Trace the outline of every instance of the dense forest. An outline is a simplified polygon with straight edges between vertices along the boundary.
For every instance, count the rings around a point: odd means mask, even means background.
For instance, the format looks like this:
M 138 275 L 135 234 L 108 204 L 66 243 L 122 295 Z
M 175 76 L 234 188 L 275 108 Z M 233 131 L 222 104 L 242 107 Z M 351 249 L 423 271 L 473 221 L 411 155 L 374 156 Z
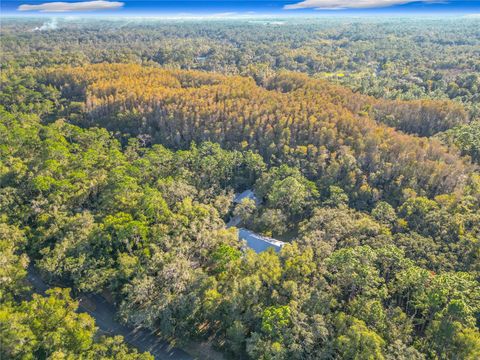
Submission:
M 366 94 L 392 99 L 441 98 L 455 99 L 469 105 L 477 115 L 479 111 L 480 31 L 477 18 L 430 19 L 341 19 L 336 18 L 308 19 L 285 19 L 209 21 L 158 21 L 146 19 L 123 21 L 107 19 L 95 22 L 79 18 L 53 19 L 49 21 L 38 19 L 4 19 L 2 26 L 2 64 L 13 63 L 22 66 L 47 66 L 59 64 L 79 65 L 106 62 L 143 63 L 152 62 L 172 68 L 205 70 L 235 75 L 250 75 L 260 81 L 274 71 L 285 70 L 300 72 L 338 82 Z
M 149 359 L 153 356 L 135 350 L 120 337 L 103 336 L 89 315 L 77 312 L 79 292 L 102 294 L 118 308 L 118 318 L 127 324 L 147 328 L 178 347 L 204 342 L 231 359 L 399 359 L 476 359 L 480 357 L 480 133 L 479 121 L 480 39 L 478 21 L 377 21 L 345 20 L 202 22 L 131 22 L 63 20 L 49 30 L 39 30 L 39 19 L 16 19 L 2 25 L 2 63 L 0 105 L 0 357 L 10 359 Z M 281 250 L 256 253 L 239 241 L 236 228 L 225 226 L 232 215 L 241 219 L 240 226 L 287 242 Z M 33 294 L 26 275 L 32 265 L 53 288 L 45 294 Z M 248 199 L 234 206 L 234 194 L 253 188 L 260 202 Z

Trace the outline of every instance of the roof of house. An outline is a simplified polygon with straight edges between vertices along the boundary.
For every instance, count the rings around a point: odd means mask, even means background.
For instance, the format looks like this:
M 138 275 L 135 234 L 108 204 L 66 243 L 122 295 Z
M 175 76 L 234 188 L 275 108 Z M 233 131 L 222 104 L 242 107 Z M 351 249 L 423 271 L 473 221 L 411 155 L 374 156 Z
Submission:
M 257 204 L 257 200 L 258 201 L 253 191 L 249 189 L 241 193 L 236 195 L 234 199 L 234 203 L 238 203 L 242 202 L 242 200 L 246 199 L 246 198 L 254 200 Z
M 257 234 L 249 230 L 240 227 L 239 232 L 239 239 L 246 241 L 248 247 L 252 249 L 257 253 L 263 252 L 269 248 L 273 248 L 277 253 L 285 244 L 284 242 Z

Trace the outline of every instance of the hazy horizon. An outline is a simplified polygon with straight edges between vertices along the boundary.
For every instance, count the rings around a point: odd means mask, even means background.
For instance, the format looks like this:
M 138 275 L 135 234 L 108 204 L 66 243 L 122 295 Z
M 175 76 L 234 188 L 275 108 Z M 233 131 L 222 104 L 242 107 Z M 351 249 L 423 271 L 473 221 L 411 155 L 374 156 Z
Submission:
M 97 0 L 93 1 L 74 1 L 62 2 L 39 0 L 7 0 L 1 2 L 0 6 L 2 17 L 23 16 L 34 17 L 70 16 L 135 17 L 139 16 L 156 17 L 247 17 L 297 17 L 301 16 L 310 17 L 379 16 L 432 16 L 480 15 L 480 0 L 455 0 L 445 1 L 427 0 L 419 1 L 397 0 L 365 0 L 361 2 L 350 0 L 290 0 L 270 1 L 266 0 L 246 1 L 165 1 L 161 0 L 153 1 L 134 1 L 130 0 L 116 1 Z

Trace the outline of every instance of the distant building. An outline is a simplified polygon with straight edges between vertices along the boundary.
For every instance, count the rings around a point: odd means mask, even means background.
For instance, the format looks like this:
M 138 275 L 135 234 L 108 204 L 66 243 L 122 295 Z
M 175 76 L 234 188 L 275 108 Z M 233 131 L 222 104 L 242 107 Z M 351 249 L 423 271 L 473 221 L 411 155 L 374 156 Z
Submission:
M 241 193 L 236 195 L 233 201 L 234 201 L 235 204 L 238 204 L 242 202 L 242 200 L 246 199 L 250 199 L 254 201 L 255 201 L 256 204 L 259 204 L 259 201 L 252 190 L 248 189 Z
M 239 232 L 239 240 L 246 241 L 247 246 L 253 250 L 257 253 L 262 252 L 270 248 L 272 248 L 277 252 L 281 251 L 280 250 L 285 244 L 284 242 L 257 234 L 249 230 L 240 227 Z

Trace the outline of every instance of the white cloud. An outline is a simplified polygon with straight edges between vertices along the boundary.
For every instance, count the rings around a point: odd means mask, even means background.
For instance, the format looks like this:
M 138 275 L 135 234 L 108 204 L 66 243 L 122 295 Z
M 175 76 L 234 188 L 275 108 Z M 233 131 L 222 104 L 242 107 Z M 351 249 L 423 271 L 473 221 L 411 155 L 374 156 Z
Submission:
M 364 8 L 387 7 L 395 5 L 399 5 L 414 2 L 426 2 L 430 3 L 437 2 L 443 2 L 445 1 L 429 0 L 305 0 L 298 3 L 287 5 L 284 6 L 284 9 L 290 10 L 299 9 L 303 9 L 312 8 L 320 10 L 338 10 L 350 8 Z
M 51 12 L 65 12 L 84 11 L 107 10 L 115 9 L 123 7 L 124 3 L 115 1 L 96 0 L 94 1 L 72 2 L 52 2 L 35 5 L 22 4 L 16 9 L 19 11 L 28 11 Z

